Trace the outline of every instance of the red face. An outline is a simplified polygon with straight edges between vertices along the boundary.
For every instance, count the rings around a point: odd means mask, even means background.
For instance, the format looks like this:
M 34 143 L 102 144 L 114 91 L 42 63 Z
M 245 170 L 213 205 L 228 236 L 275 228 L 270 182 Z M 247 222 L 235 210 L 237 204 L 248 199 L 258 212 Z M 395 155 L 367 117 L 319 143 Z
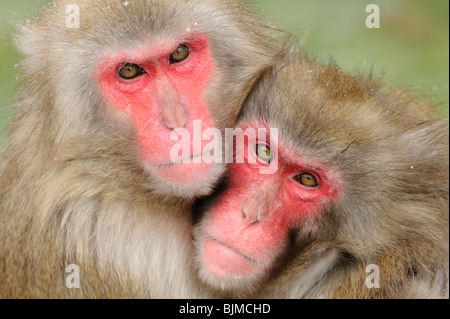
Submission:
M 230 181 L 227 188 L 207 214 L 206 219 L 200 228 L 202 232 L 198 244 L 202 275 L 213 283 L 219 281 L 225 282 L 235 280 L 239 283 L 243 279 L 258 279 L 270 269 L 276 259 L 286 248 L 288 233 L 307 218 L 316 216 L 339 195 L 339 174 L 317 159 L 300 155 L 296 152 L 286 149 L 282 143 L 273 139 L 262 140 L 251 135 L 245 142 L 244 163 L 234 163 L 230 165 Z M 261 174 L 261 168 L 272 164 L 275 159 L 279 168 L 272 174 Z M 249 124 L 255 128 L 264 126 Z M 277 153 L 273 152 L 277 148 Z
M 112 106 L 126 113 L 135 124 L 140 159 L 144 167 L 163 181 L 180 185 L 194 184 L 206 179 L 213 165 L 198 160 L 204 147 L 209 142 L 200 140 L 201 146 L 193 147 L 194 121 L 201 126 L 196 128 L 199 134 L 209 128 L 214 128 L 214 122 L 204 100 L 204 93 L 210 82 L 214 71 L 208 38 L 202 34 L 180 41 L 154 42 L 135 50 L 125 50 L 121 52 L 106 53 L 98 65 L 96 72 L 98 83 L 103 96 Z M 174 161 L 171 151 L 175 144 L 179 143 L 178 135 L 171 136 L 173 129 L 182 129 L 189 134 L 189 152 L 183 155 L 183 162 Z

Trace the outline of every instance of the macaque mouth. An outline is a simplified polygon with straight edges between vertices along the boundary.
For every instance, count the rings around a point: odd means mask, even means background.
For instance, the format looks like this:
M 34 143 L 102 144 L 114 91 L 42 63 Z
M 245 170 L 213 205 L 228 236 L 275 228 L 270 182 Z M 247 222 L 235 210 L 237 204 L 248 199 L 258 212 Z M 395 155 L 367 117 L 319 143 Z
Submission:
M 209 235 L 208 237 L 207 235 L 207 239 L 214 241 L 220 245 L 223 246 L 232 251 L 243 258 L 248 260 L 249 261 L 253 263 L 258 264 L 258 262 L 252 258 L 248 256 L 243 254 L 232 247 L 224 243 Z
M 148 162 L 148 165 L 152 166 L 159 169 L 164 168 L 172 167 L 176 165 L 193 163 L 195 159 L 203 157 L 209 150 L 206 150 L 201 153 L 195 155 L 195 154 L 179 159 L 175 161 L 166 162 L 162 162 L 156 163 Z M 199 164 L 205 164 L 201 162 L 200 162 Z
M 262 271 L 264 267 L 261 263 L 209 235 L 207 235 L 203 241 L 201 249 L 203 254 L 204 264 L 209 274 L 217 279 L 223 280 L 247 278 Z

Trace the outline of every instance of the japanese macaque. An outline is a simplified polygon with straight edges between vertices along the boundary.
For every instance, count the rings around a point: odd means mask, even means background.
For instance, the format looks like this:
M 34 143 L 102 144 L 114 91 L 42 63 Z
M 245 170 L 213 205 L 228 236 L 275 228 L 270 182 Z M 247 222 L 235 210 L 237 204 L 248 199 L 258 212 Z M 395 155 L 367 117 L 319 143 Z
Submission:
M 320 65 L 306 57 L 298 61 L 281 65 L 264 75 L 250 95 L 239 115 L 234 134 L 235 161 L 230 166 L 228 180 L 216 196 L 201 204 L 203 212 L 194 231 L 196 243 L 195 265 L 200 279 L 227 297 L 309 298 L 435 298 L 448 296 L 448 158 L 448 132 L 444 124 L 433 115 L 433 111 L 399 88 L 386 88 L 375 80 L 343 73 L 334 64 Z
M 273 64 L 280 46 L 274 42 L 271 31 L 245 10 L 237 0 L 63 0 L 52 3 L 41 17 L 21 28 L 16 44 L 25 57 L 23 64 L 23 81 L 0 170 L 0 298 L 45 298 L 134 298 L 141 297 L 164 298 L 195 298 L 209 295 L 199 287 L 188 265 L 191 244 L 192 205 L 196 197 L 209 194 L 224 170 L 225 164 L 204 161 L 202 155 L 208 151 L 207 145 L 218 141 L 203 140 L 206 130 L 232 127 L 241 105 L 255 81 L 266 68 Z M 200 145 L 194 145 L 191 137 L 181 156 L 174 158 L 171 152 L 180 143 L 177 128 L 191 135 L 200 134 Z

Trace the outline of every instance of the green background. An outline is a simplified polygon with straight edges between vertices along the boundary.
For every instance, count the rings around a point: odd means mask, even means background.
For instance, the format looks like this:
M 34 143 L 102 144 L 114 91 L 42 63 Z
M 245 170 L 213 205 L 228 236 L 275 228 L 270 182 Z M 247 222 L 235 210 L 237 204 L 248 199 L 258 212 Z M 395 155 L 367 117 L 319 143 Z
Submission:
M 431 103 L 436 103 L 439 111 L 443 117 L 448 118 L 449 85 L 449 2 L 445 0 L 325 0 L 253 0 L 250 5 L 266 22 L 278 28 L 292 32 L 303 45 L 305 50 L 323 61 L 327 61 L 332 57 L 344 70 L 369 72 L 373 70 L 374 74 L 381 74 L 388 85 L 402 85 L 423 96 Z M 48 0 L 0 0 L 0 154 L 7 125 L 11 119 L 11 106 L 20 75 L 17 65 L 21 59 L 11 44 L 11 34 L 14 24 L 33 17 L 41 6 L 48 3 Z M 381 29 L 368 29 L 365 25 L 366 17 L 370 14 L 365 12 L 366 5 L 373 3 L 380 7 Z

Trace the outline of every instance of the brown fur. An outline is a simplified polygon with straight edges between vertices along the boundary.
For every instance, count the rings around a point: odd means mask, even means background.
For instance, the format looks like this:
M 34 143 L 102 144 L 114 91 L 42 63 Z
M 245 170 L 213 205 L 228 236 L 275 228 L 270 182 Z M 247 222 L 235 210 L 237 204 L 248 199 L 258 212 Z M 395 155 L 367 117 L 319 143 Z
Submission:
M 187 267 L 190 245 L 191 205 L 195 197 L 209 193 L 216 180 L 210 180 L 197 192 L 181 191 L 163 196 L 152 178 L 143 169 L 138 159 L 133 125 L 121 114 L 113 111 L 102 99 L 94 80 L 93 72 L 97 57 L 103 50 L 137 46 L 141 41 L 180 35 L 189 26 L 209 35 L 217 75 L 208 89 L 205 99 L 218 128 L 231 127 L 242 103 L 258 75 L 272 63 L 277 52 L 267 29 L 246 11 L 237 0 L 133 0 L 125 7 L 122 0 L 60 0 L 51 4 L 37 21 L 23 27 L 17 39 L 17 46 L 25 56 L 23 63 L 23 82 L 0 171 L 0 297 L 42 298 L 87 297 L 112 298 L 157 297 L 200 297 L 206 294 L 196 284 Z M 81 29 L 69 29 L 65 27 L 67 4 L 78 4 L 81 12 Z M 73 263 L 80 267 L 80 289 L 67 289 L 65 267 Z
M 341 173 L 342 194 L 336 203 L 317 217 L 303 221 L 295 231 L 295 240 L 287 255 L 268 277 L 268 281 L 253 289 L 252 293 L 232 291 L 230 295 L 276 298 L 435 298 L 448 296 L 448 264 L 449 216 L 448 212 L 449 170 L 448 130 L 445 123 L 435 117 L 430 106 L 425 105 L 400 88 L 384 88 L 377 80 L 346 74 L 333 64 L 320 65 L 306 56 L 296 62 L 280 65 L 264 75 L 251 93 L 238 118 L 238 122 L 259 121 L 279 129 L 279 139 L 293 151 L 307 157 L 320 158 Z M 377 264 L 380 270 L 380 288 L 367 288 L 365 282 L 367 276 L 366 265 Z

